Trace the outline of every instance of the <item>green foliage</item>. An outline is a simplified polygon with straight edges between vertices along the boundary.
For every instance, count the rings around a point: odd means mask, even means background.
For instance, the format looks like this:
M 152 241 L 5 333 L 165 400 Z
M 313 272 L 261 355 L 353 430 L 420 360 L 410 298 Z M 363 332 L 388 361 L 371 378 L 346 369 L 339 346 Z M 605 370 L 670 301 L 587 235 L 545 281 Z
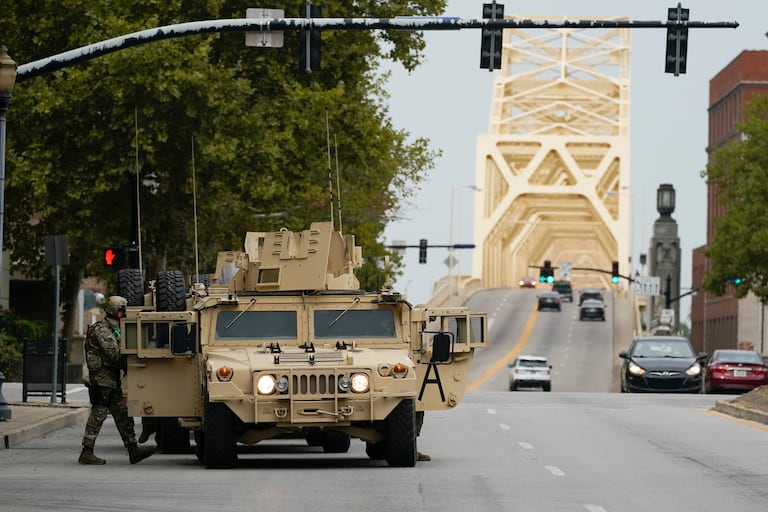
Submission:
M 379 240 L 400 202 L 412 196 L 435 163 L 428 141 L 393 127 L 386 103 L 386 78 L 377 74 L 380 61 L 388 57 L 412 70 L 423 58 L 424 40 L 419 32 L 323 31 L 321 71 L 307 75 L 298 69 L 298 33 L 286 32 L 284 49 L 246 48 L 243 34 L 233 33 L 194 36 L 147 44 L 114 53 L 16 84 L 8 119 L 5 237 L 14 269 L 33 277 L 51 276 L 40 249 L 47 234 L 67 234 L 71 262 L 63 274 L 64 301 L 74 297 L 83 275 L 114 279 L 101 265 L 100 252 L 108 244 L 136 242 L 139 229 L 144 266 L 150 278 L 165 267 L 195 274 L 194 241 L 198 238 L 200 273 L 212 272 L 217 251 L 242 248 L 242 236 L 248 230 L 301 229 L 330 215 L 329 178 L 332 174 L 334 198 L 341 200 L 344 231 L 355 234 L 366 255 L 381 256 L 385 251 Z M 3 10 L 4 42 L 19 65 L 131 32 L 186 21 L 243 17 L 252 3 L 238 0 L 143 0 L 131 2 L 16 0 Z M 325 17 L 382 17 L 441 14 L 445 0 L 328 0 L 321 5 Z M 368 259 L 362 276 L 367 288 L 380 279 L 380 270 Z M 303 0 L 282 2 L 286 17 L 297 17 Z M 134 195 L 139 194 L 139 227 Z
M 43 322 L 34 322 L 18 318 L 10 311 L 3 309 L 0 313 L 0 370 L 7 381 L 19 382 L 22 378 L 23 348 L 23 339 L 48 339 L 48 326 Z
M 715 221 L 714 237 L 705 254 L 710 258 L 710 265 L 702 286 L 707 290 L 723 296 L 729 290 L 738 297 L 744 297 L 750 290 L 764 302 L 768 301 L 768 221 L 768 210 L 764 207 L 768 199 L 768 109 L 768 97 L 763 96 L 751 101 L 745 109 L 745 120 L 735 132 L 741 136 L 716 149 L 711 162 L 703 174 L 709 185 L 715 186 L 718 200 L 723 212 Z M 730 286 L 737 277 L 743 281 L 737 286 Z

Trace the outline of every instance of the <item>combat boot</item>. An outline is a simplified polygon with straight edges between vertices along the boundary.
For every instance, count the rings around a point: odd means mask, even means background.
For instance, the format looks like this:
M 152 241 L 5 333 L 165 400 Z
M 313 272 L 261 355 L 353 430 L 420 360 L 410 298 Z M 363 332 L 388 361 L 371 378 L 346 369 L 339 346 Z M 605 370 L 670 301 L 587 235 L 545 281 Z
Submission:
M 87 447 L 84 446 L 78 460 L 78 464 L 91 465 L 102 465 L 106 464 L 106 460 L 98 457 L 93 453 L 93 448 Z
M 156 448 L 140 447 L 135 443 L 127 446 L 129 456 L 130 464 L 135 464 L 151 456 L 156 452 Z

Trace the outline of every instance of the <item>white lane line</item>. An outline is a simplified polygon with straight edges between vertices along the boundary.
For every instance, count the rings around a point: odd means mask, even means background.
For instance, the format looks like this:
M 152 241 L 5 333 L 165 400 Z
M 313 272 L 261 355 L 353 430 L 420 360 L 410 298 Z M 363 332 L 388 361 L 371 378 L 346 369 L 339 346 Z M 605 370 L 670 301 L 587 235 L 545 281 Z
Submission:
M 493 415 L 497 414 L 495 409 L 489 409 L 491 408 L 487 409 L 487 413 Z
M 565 476 L 565 473 L 560 469 L 555 466 L 545 466 L 545 468 L 549 471 L 555 476 Z
M 499 424 L 500 428 L 503 430 L 509 430 L 512 428 L 509 425 L 505 424 L 501 423 L 503 424 Z
M 529 443 L 522 441 L 518 442 L 518 444 L 521 448 L 529 450 L 533 450 L 533 446 Z
M 584 504 L 585 509 L 590 512 L 606 512 L 606 509 L 598 505 L 588 504 Z

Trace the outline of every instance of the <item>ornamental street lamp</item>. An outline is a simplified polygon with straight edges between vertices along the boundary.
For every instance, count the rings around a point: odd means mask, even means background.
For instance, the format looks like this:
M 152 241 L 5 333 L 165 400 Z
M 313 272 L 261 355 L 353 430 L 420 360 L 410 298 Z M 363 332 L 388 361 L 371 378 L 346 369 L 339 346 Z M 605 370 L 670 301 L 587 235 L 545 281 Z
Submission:
M 4 302 L 3 297 L 8 295 L 8 291 L 3 288 L 4 269 L 3 254 L 4 248 L 3 244 L 4 204 L 5 171 L 6 121 L 5 115 L 11 102 L 12 97 L 11 93 L 16 79 L 16 63 L 9 57 L 6 46 L 0 46 L 0 309 L 2 309 Z

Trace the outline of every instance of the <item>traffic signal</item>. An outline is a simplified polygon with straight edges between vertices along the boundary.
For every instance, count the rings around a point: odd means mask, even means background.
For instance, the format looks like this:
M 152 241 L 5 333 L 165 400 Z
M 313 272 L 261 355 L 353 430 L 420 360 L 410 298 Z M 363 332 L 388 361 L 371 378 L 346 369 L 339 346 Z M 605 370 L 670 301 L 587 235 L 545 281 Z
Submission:
M 126 252 L 123 246 L 114 244 L 103 249 L 103 256 L 102 260 L 105 266 L 112 269 L 117 270 L 123 269 L 125 267 L 126 259 Z
M 688 31 L 687 26 L 678 25 L 668 26 L 667 31 L 666 58 L 665 73 L 672 73 L 676 76 L 686 73 L 687 55 Z M 680 2 L 676 7 L 668 8 L 668 24 L 672 22 L 687 22 L 689 19 L 689 9 L 682 9 Z
M 482 28 L 480 67 L 490 71 L 501 68 L 502 42 L 503 29 L 499 28 Z M 483 19 L 503 19 L 504 6 L 495 3 L 489 4 L 483 4 Z
M 612 264 L 612 274 L 611 279 L 612 283 L 617 284 L 618 284 L 620 280 L 619 267 L 619 262 L 617 261 L 613 261 Z
M 419 250 L 419 263 L 424 264 L 426 263 L 427 257 L 427 239 L 420 239 Z
M 321 45 L 320 31 L 315 29 L 311 30 L 306 30 L 302 29 L 300 33 L 299 64 L 300 70 L 307 72 L 318 71 L 320 68 L 320 43 Z M 313 5 L 302 4 L 300 13 L 302 18 L 319 18 L 321 13 L 321 8 L 317 6 Z M 307 8 L 309 8 L 309 14 L 307 14 Z
M 543 267 L 540 268 L 540 276 L 539 281 L 542 283 L 550 283 L 554 282 L 554 271 L 551 265 L 551 260 L 545 260 Z

